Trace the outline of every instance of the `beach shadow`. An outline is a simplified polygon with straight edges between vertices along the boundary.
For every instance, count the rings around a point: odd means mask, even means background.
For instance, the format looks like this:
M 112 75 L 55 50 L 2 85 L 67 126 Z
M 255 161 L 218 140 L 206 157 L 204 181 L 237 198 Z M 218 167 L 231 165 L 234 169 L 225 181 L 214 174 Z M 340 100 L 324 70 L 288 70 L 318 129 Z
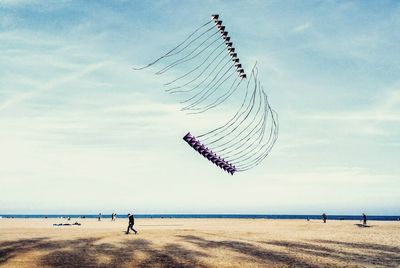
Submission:
M 15 241 L 6 241 L 0 243 L 0 264 L 7 262 L 10 259 L 16 257 L 20 254 L 32 251 L 43 250 L 53 250 L 69 246 L 66 241 L 56 241 L 58 242 L 53 241 L 48 238 L 44 237 L 39 238 L 27 239 L 23 239 Z M 90 239 L 79 239 L 85 241 Z
M 143 240 L 135 240 L 133 241 L 127 241 L 125 245 L 145 254 L 145 259 L 135 264 L 136 267 L 207 267 L 198 260 L 199 257 L 208 257 L 208 255 L 201 252 L 186 249 L 180 245 L 173 243 L 166 244 L 166 245 L 159 249 L 155 248 L 152 244 L 147 241 Z
M 383 245 L 367 243 L 352 243 L 328 240 L 315 240 L 306 243 L 287 241 L 271 241 L 267 242 L 263 241 L 259 243 L 263 243 L 275 246 L 284 247 L 292 252 L 319 257 L 327 258 L 333 261 L 339 260 L 348 263 L 349 261 L 359 265 L 371 265 L 387 267 L 397 267 L 398 263 L 400 263 L 400 248 Z
M 191 235 L 179 236 L 179 237 L 186 241 L 196 245 L 202 248 L 206 248 L 210 250 L 215 249 L 221 249 L 233 251 L 242 254 L 251 259 L 259 263 L 268 267 L 268 263 L 272 264 L 285 265 L 291 267 L 308 267 L 312 268 L 321 267 L 316 265 L 302 261 L 302 260 L 295 257 L 288 253 L 283 253 L 269 250 L 253 244 L 246 242 L 237 241 L 231 240 L 225 240 L 221 241 L 209 240 L 196 236 Z
M 388 267 L 396 267 L 400 261 L 400 247 L 369 243 L 353 243 L 330 240 L 314 240 L 306 242 L 280 241 L 260 241 L 253 243 L 226 239 L 222 240 L 207 239 L 192 235 L 180 235 L 179 237 L 183 243 L 168 243 L 164 245 L 156 245 L 138 236 L 132 236 L 132 239 L 124 240 L 118 243 L 100 243 L 103 237 L 95 238 L 82 238 L 66 240 L 57 240 L 44 237 L 32 239 L 0 242 L 0 265 L 5 264 L 12 259 L 29 252 L 40 252 L 35 264 L 41 267 L 123 267 L 208 267 L 202 262 L 202 258 L 208 258 L 213 257 L 203 251 L 211 252 L 215 250 L 229 251 L 240 254 L 240 261 L 256 262 L 261 266 L 273 265 L 295 267 L 328 267 L 339 261 L 348 265 L 361 266 L 368 265 Z M 264 248 L 262 245 L 284 247 L 285 251 Z M 186 248 L 188 242 L 202 250 L 195 250 Z M 319 263 L 314 263 L 308 260 L 315 260 Z
M 126 241 L 117 245 L 105 243 L 81 247 L 75 245 L 72 250 L 59 250 L 51 253 L 42 258 L 42 264 L 47 266 L 56 267 L 119 267 L 127 265 L 134 267 L 204 267 L 198 260 L 198 256 L 206 256 L 202 253 L 188 250 L 183 248 L 179 245 L 170 243 L 158 249 L 153 244 L 146 240 L 142 239 L 136 239 L 131 241 Z M 103 256 L 103 262 L 98 258 Z M 139 253 L 143 256 L 139 259 Z
M 357 224 L 354 225 L 360 228 L 366 228 L 373 227 L 371 225 Z
M 36 238 L 34 239 L 21 240 L 15 241 L 11 241 L 1 242 L 0 245 L 0 264 L 7 262 L 9 259 L 13 258 L 19 254 L 30 250 L 33 246 L 34 245 L 36 245 L 42 241 L 47 238 Z
M 381 251 L 389 253 L 393 253 L 400 257 L 400 247 L 384 245 L 380 244 L 370 243 L 363 243 L 347 242 L 328 240 L 315 240 L 315 242 L 329 244 L 337 245 L 350 248 L 359 249 L 363 249 L 375 251 Z
M 97 267 L 101 268 L 110 267 L 120 267 L 124 266 L 135 267 L 206 267 L 197 259 L 200 257 L 207 257 L 207 255 L 198 251 L 188 250 L 177 244 L 169 243 L 160 248 L 155 247 L 153 244 L 143 239 L 128 240 L 121 243 L 112 244 L 110 243 L 98 243 L 101 238 L 97 238 L 64 240 L 55 240 L 47 238 L 38 238 L 25 240 L 9 241 L 0 243 L 0 264 L 5 264 L 9 260 L 25 253 L 38 251 L 42 251 L 43 255 L 40 258 L 38 264 L 42 267 Z

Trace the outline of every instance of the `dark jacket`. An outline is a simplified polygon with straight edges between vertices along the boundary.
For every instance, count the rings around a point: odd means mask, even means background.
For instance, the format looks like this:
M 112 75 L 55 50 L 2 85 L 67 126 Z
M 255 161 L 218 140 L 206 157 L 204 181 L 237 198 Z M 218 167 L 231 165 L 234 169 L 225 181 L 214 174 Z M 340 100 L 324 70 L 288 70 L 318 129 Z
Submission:
M 129 217 L 129 224 L 132 224 L 133 226 L 134 222 L 134 217 L 135 216 L 131 215 Z

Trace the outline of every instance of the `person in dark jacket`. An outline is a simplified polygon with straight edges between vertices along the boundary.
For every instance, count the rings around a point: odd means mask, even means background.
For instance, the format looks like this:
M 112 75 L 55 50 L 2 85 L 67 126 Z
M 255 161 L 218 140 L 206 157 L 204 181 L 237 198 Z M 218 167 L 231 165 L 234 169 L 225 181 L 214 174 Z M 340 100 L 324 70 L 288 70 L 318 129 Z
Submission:
M 363 221 L 363 225 L 367 225 L 367 217 L 365 213 L 362 214 Z
M 135 232 L 135 234 L 139 233 L 134 229 L 133 230 L 134 220 L 134 216 L 131 214 L 126 215 L 128 216 L 129 222 L 128 227 L 126 233 L 127 234 L 129 234 L 130 229 L 131 230 Z
M 326 223 L 327 217 L 325 213 L 323 213 L 322 216 L 323 222 Z

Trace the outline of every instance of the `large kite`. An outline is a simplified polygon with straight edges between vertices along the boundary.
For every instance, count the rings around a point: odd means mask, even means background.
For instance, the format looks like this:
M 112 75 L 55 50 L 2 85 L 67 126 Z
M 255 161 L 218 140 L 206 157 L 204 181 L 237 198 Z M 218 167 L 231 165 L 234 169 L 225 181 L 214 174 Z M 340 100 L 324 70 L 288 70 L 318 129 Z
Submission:
M 162 75 L 169 71 L 184 70 L 184 72 L 173 76 L 172 80 L 165 84 L 167 92 L 181 96 L 184 106 L 182 110 L 192 114 L 203 113 L 220 105 L 230 98 L 235 92 L 243 92 L 244 97 L 236 113 L 224 125 L 199 135 L 195 135 L 189 132 L 183 138 L 192 148 L 216 165 L 231 174 L 248 170 L 260 164 L 270 152 L 278 137 L 278 123 L 277 114 L 269 104 L 267 96 L 258 79 L 258 71 L 255 64 L 249 75 L 245 73 L 236 51 L 225 27 L 219 19 L 219 15 L 212 15 L 211 20 L 198 28 L 176 47 L 144 67 L 133 69 L 140 70 L 153 66 L 159 62 L 165 64 L 155 74 Z

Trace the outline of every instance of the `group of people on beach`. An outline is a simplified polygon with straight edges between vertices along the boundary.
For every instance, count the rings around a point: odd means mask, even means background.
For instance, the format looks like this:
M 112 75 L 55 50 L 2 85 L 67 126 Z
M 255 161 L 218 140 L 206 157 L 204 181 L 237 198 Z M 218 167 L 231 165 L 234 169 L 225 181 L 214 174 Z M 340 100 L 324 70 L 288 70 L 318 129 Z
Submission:
M 367 225 L 367 217 L 365 213 L 362 213 L 362 217 L 363 225 Z M 327 220 L 327 216 L 324 212 L 321 217 L 323 221 L 323 223 L 326 223 Z M 308 217 L 307 220 L 309 220 Z
M 128 219 L 128 227 L 126 233 L 127 234 L 129 234 L 130 230 L 134 231 L 135 234 L 138 234 L 138 231 L 133 228 L 134 224 L 134 218 L 133 214 L 128 213 L 127 215 Z M 111 221 L 115 221 L 117 216 L 117 214 L 116 213 L 112 213 L 111 216 Z M 100 212 L 98 215 L 98 221 L 101 221 L 102 215 Z
M 115 221 L 116 219 L 117 214 L 116 213 L 112 213 L 111 216 L 111 221 Z M 100 212 L 98 215 L 98 221 L 101 221 L 102 215 Z
M 131 229 L 135 234 L 138 234 L 138 231 L 133 228 L 134 224 L 134 218 L 133 214 L 128 213 L 127 215 L 128 219 L 128 226 L 126 232 L 126 234 L 129 234 Z M 367 225 L 367 217 L 365 213 L 363 213 L 362 216 L 363 225 Z M 323 223 L 326 223 L 328 218 L 325 212 L 321 216 Z M 112 213 L 111 216 L 111 221 L 115 221 L 116 219 L 116 213 Z M 99 213 L 98 217 L 98 221 L 101 221 L 101 213 Z M 307 218 L 307 221 L 309 221 L 309 218 Z

